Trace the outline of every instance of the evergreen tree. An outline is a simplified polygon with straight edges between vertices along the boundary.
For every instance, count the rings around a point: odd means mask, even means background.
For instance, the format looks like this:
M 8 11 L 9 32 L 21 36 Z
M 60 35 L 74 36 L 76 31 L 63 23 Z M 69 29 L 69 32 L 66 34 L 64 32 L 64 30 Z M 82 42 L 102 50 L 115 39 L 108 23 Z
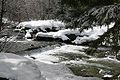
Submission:
M 112 22 L 115 22 L 115 26 L 107 31 L 104 35 L 102 35 L 99 39 L 94 42 L 95 46 L 102 45 L 102 42 L 105 42 L 105 45 L 109 44 L 109 46 L 114 46 L 112 47 L 119 46 L 120 36 L 120 4 L 114 4 L 112 5 L 105 6 L 98 8 L 94 8 L 90 10 L 86 13 L 82 16 L 84 17 L 79 18 L 79 27 L 81 27 L 81 31 L 88 28 L 92 28 L 93 25 L 108 25 Z
M 114 4 L 119 3 L 120 3 L 120 0 L 60 0 L 60 2 L 59 7 L 60 7 L 58 11 L 58 15 L 57 15 L 59 19 L 60 19 L 68 23 L 68 27 L 73 28 L 77 27 L 79 22 L 78 21 L 81 16 L 83 16 L 83 12 L 84 13 L 88 11 L 92 8 L 95 8 L 105 6 Z
M 71 24 L 67 26 L 74 28 L 72 27 L 79 27 L 81 32 L 82 31 L 85 29 L 92 28 L 94 24 L 95 25 L 108 25 L 112 22 L 115 22 L 115 26 L 107 31 L 104 35 L 100 36 L 101 37 L 89 45 L 91 45 L 93 47 L 102 46 L 100 45 L 108 46 L 112 46 L 112 47 L 117 49 L 117 52 L 119 48 L 118 47 L 120 44 L 120 3 L 119 5 L 120 1 L 120 0 L 61 0 L 61 4 L 60 5 L 62 8 L 62 13 L 64 14 L 60 14 L 58 15 L 62 15 L 63 19 L 69 24 Z M 106 44 L 103 44 L 104 43 Z

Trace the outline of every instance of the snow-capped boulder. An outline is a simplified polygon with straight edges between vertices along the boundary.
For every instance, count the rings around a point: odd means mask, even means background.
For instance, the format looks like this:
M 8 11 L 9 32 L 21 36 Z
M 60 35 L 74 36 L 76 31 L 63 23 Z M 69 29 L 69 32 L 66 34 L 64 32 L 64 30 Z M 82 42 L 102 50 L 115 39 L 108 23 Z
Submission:
M 19 25 L 17 25 L 17 28 L 20 29 L 26 29 L 39 30 L 44 32 L 57 31 L 65 27 L 65 24 L 63 22 L 56 20 L 39 20 L 37 21 L 28 21 L 19 23 Z
M 50 38 L 54 40 L 55 39 L 59 40 L 57 39 L 59 39 L 67 43 L 80 44 L 82 44 L 88 42 L 93 41 L 97 39 L 106 32 L 107 32 L 108 29 L 112 28 L 115 24 L 116 23 L 112 23 L 108 26 L 105 25 L 101 26 L 96 26 L 92 28 L 94 29 L 89 28 L 88 30 L 84 30 L 84 31 L 80 33 L 79 30 L 80 29 L 68 29 L 60 30 L 56 32 L 49 32 L 47 33 L 39 32 L 36 34 L 36 38 L 42 39 L 45 38 L 49 40 Z
M 42 40 L 40 39 L 46 38 L 43 40 L 47 39 L 50 40 L 54 40 L 65 41 L 70 42 L 76 38 L 80 33 L 78 30 L 70 29 L 63 29 L 65 30 L 60 30 L 56 32 L 50 32 L 46 33 L 40 32 L 36 34 L 36 39 L 38 40 Z
M 42 76 L 40 71 L 37 66 L 34 62 L 30 60 L 19 56 L 14 54 L 8 53 L 0 53 L 0 77 L 5 79 L 8 80 L 6 79 L 11 80 L 45 80 Z

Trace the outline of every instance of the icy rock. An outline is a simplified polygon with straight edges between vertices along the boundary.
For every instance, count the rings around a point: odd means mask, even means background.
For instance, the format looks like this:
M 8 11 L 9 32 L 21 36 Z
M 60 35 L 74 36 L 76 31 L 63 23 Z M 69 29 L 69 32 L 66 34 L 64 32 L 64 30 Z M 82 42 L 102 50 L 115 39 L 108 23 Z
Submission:
M 49 32 L 47 33 L 39 32 L 36 34 L 36 38 L 39 40 L 45 38 L 44 40 L 48 39 L 49 40 L 54 40 L 63 41 L 68 43 L 75 39 L 80 33 L 78 30 L 68 29 L 63 29 L 65 30 L 60 30 L 56 32 Z
M 38 69 L 36 64 L 32 61 L 23 57 L 21 57 L 17 55 L 9 53 L 0 53 L 0 77 L 5 78 L 11 80 L 45 80 L 42 76 L 40 70 Z

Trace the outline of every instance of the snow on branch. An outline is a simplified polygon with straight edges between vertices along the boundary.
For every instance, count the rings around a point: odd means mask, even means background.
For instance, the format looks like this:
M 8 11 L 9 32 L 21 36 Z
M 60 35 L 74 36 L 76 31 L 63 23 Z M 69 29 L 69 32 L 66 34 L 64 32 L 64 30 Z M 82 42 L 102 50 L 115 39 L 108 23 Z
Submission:
M 104 25 L 108 25 L 112 22 L 116 22 L 115 23 L 119 21 L 120 19 L 120 4 L 113 4 L 115 5 L 110 5 L 106 6 L 93 8 L 87 12 L 80 18 L 79 18 L 78 22 L 79 20 L 79 27 L 81 28 L 81 32 L 83 29 L 87 29 L 93 26 L 94 25 L 101 25 L 99 26 Z

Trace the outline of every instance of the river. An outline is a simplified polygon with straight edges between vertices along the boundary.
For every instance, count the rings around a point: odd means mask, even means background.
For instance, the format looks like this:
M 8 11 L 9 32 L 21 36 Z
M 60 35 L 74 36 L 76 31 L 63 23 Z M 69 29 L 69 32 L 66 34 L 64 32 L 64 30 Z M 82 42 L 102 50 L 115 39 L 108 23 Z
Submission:
M 17 55 L 18 54 L 20 55 L 36 61 L 45 63 L 50 64 L 63 64 L 71 70 L 74 74 L 78 76 L 89 77 L 97 77 L 106 80 L 113 79 L 120 79 L 120 61 L 116 59 L 116 56 L 111 52 L 111 48 L 109 48 L 101 47 L 96 50 L 90 51 L 88 46 L 81 46 L 65 44 L 66 43 L 50 42 L 48 45 L 48 43 L 38 42 L 40 46 L 40 43 L 41 43 L 45 44 L 40 47 L 38 46 L 35 48 L 27 49 L 22 51 L 18 51 Z

